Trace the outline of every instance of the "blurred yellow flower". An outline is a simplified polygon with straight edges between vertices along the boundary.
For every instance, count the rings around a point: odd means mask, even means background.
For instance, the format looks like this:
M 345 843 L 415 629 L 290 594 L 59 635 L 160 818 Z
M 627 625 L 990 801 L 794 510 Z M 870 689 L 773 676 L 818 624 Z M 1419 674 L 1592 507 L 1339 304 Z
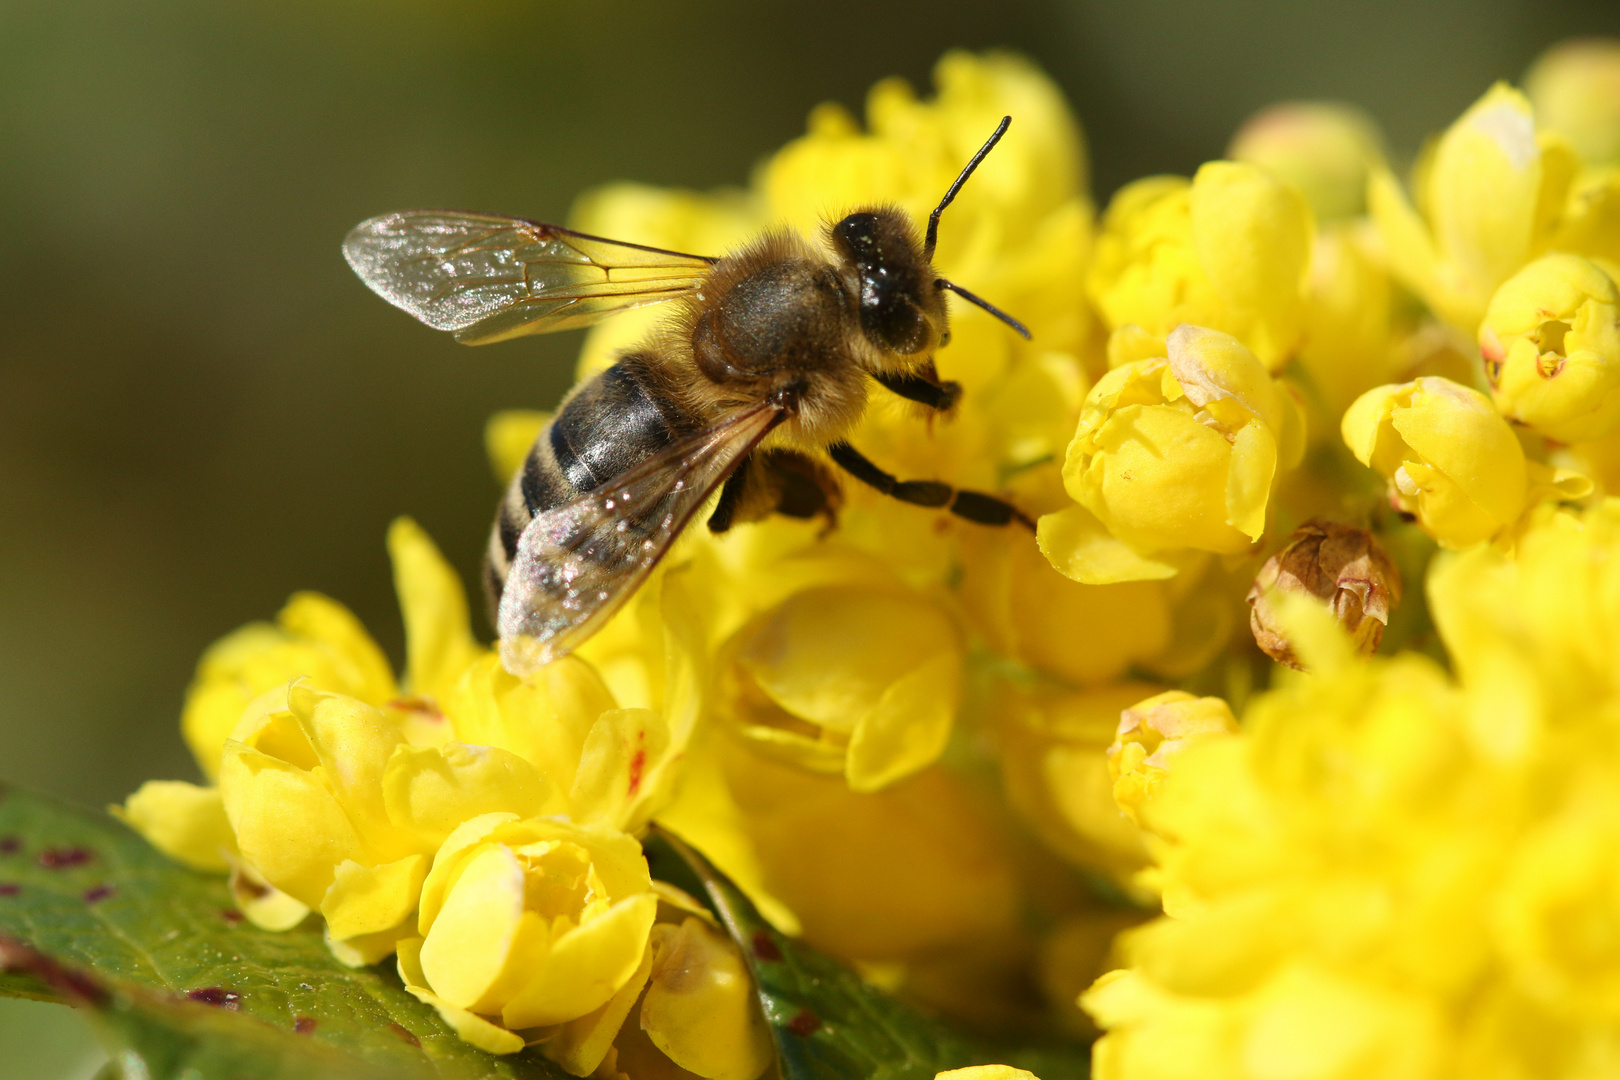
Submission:
M 874 791 L 929 765 L 944 751 L 960 699 L 963 657 L 958 631 L 940 610 L 918 597 L 854 586 L 824 586 L 803 591 L 757 617 L 740 632 L 733 646 L 731 715 L 745 737 L 813 769 L 842 773 L 854 791 Z
M 1117 802 L 1108 751 L 1121 725 L 1121 712 L 1155 692 L 1150 684 L 1126 682 L 1080 693 L 1032 696 L 1013 704 L 1000 728 L 1003 781 L 1009 800 L 1051 848 L 1077 865 L 1109 874 L 1123 883 L 1149 859 L 1141 831 Z
M 129 825 L 163 853 L 197 870 L 223 872 L 230 868 L 231 857 L 237 854 L 236 842 L 217 789 L 178 781 L 147 781 L 120 806 L 112 806 L 110 811 Z
M 1184 324 L 1169 334 L 1167 359 L 1139 361 L 1112 370 L 1090 392 L 1063 469 L 1066 491 L 1078 505 L 1040 519 L 1040 547 L 1055 568 L 1078 581 L 1093 584 L 1173 576 L 1180 567 L 1173 559 L 1185 551 L 1233 554 L 1246 551 L 1264 532 L 1270 495 L 1281 474 L 1297 464 L 1303 451 L 1303 420 L 1296 401 L 1237 339 L 1217 331 Z
M 1547 250 L 1578 164 L 1570 145 L 1553 133 L 1539 132 L 1528 100 L 1519 90 L 1497 83 L 1439 138 L 1414 177 L 1415 209 L 1388 170 L 1375 172 L 1369 186 L 1369 206 L 1384 238 L 1393 272 L 1460 333 L 1473 335 L 1496 288 L 1523 265 Z
M 1242 341 L 1269 371 L 1280 369 L 1297 349 L 1304 325 L 1304 291 L 1314 229 L 1311 209 L 1299 191 L 1261 167 L 1241 162 L 1210 162 L 1189 181 L 1175 177 L 1153 177 L 1130 184 L 1115 195 L 1106 212 L 1087 279 L 1087 290 L 1111 331 L 1163 342 L 1179 324 L 1190 323 L 1226 331 Z M 1165 355 L 1145 342 L 1131 346 L 1138 356 Z
M 661 915 L 650 934 L 647 975 L 638 1010 L 623 1025 L 613 1045 L 610 1067 L 613 1076 L 656 1077 L 678 1070 L 711 1080 L 754 1080 L 774 1062 L 774 1047 L 755 998 L 752 978 L 737 946 L 718 929 L 705 911 L 692 914 L 677 911 L 667 920 Z
M 710 761 L 692 766 L 692 780 L 660 821 L 715 859 L 722 871 L 768 896 L 773 904 L 786 909 L 809 942 L 847 960 L 904 961 L 967 945 L 1002 942 L 1015 926 L 1020 892 L 1006 835 L 969 783 L 936 765 L 874 794 L 852 792 L 841 777 L 824 776 L 760 755 L 744 743 L 718 737 L 702 752 Z
M 1550 255 L 1531 263 L 1496 290 L 1479 331 L 1480 346 L 1493 399 L 1506 417 L 1560 442 L 1584 441 L 1602 437 L 1620 423 L 1620 291 L 1602 268 L 1576 255 Z
M 1541 124 L 1567 137 L 1581 158 L 1590 166 L 1620 165 L 1620 43 L 1612 39 L 1590 38 L 1565 42 L 1542 53 L 1525 77 L 1525 89 Z
M 1226 154 L 1229 159 L 1257 165 L 1297 188 L 1309 203 L 1318 221 L 1324 223 L 1357 216 L 1364 212 L 1367 181 L 1372 170 L 1384 164 L 1383 139 L 1376 122 L 1361 109 L 1343 103 L 1300 101 L 1271 105 L 1249 118 L 1234 136 Z
M 1073 687 L 1104 684 L 1123 675 L 1134 664 L 1150 664 L 1172 644 L 1173 599 L 1170 589 L 1158 582 L 1138 581 L 1086 586 L 1059 574 L 1024 534 L 983 530 L 963 537 L 962 599 L 975 629 L 996 652 Z M 1096 628 L 1105 626 L 1109 632 L 1100 635 Z
M 1299 367 L 1314 393 L 1308 400 L 1319 408 L 1311 416 L 1310 436 L 1315 443 L 1333 439 L 1340 417 L 1357 396 L 1396 377 L 1402 365 L 1395 293 L 1377 235 L 1361 220 L 1328 226 L 1319 233 L 1314 244 L 1307 284 L 1304 337 L 1298 355 Z

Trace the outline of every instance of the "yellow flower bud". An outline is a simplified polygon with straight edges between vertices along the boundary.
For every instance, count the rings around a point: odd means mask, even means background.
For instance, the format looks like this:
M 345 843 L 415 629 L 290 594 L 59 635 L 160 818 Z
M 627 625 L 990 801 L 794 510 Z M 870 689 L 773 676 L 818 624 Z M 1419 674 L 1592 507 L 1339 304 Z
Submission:
M 1142 824 L 1145 809 L 1151 804 L 1177 756 L 1198 743 L 1237 732 L 1238 727 L 1229 705 L 1221 697 L 1198 697 L 1182 691 L 1169 691 L 1140 701 L 1122 712 L 1113 743 L 1107 749 L 1108 771 L 1113 780 L 1113 796 L 1120 809 L 1134 822 Z
M 1514 433 L 1482 393 L 1438 377 L 1424 377 L 1409 383 L 1379 387 L 1361 396 L 1344 415 L 1340 431 L 1355 457 L 1388 479 L 1391 500 L 1399 509 L 1416 515 L 1421 526 L 1444 547 L 1460 548 L 1489 539 L 1518 518 L 1526 502 L 1528 478 L 1524 453 Z
M 932 763 L 944 750 L 961 696 L 962 645 L 956 628 L 938 607 L 905 592 L 839 585 L 805 589 L 753 620 L 733 641 L 735 660 L 730 677 L 731 713 L 747 738 L 818 770 L 843 773 L 853 791 L 875 791 Z
M 1399 603 L 1401 590 L 1400 574 L 1374 536 L 1365 529 L 1317 518 L 1295 530 L 1283 550 L 1270 558 L 1259 571 L 1247 598 L 1251 608 L 1251 630 L 1258 646 L 1272 659 L 1298 669 L 1304 668 L 1288 636 L 1286 624 L 1277 608 L 1279 595 L 1300 595 L 1323 605 L 1346 631 L 1359 652 L 1365 656 L 1376 650 L 1394 607 Z
M 1574 255 L 1549 255 L 1531 264 L 1506 281 L 1494 294 L 1479 333 L 1480 346 L 1493 398 L 1503 415 L 1561 443 L 1601 438 L 1620 422 L 1620 291 L 1600 266 Z
M 1300 341 L 1304 316 L 1304 287 L 1314 227 L 1309 206 L 1296 189 L 1252 164 L 1216 161 L 1204 165 L 1191 182 L 1175 177 L 1152 177 L 1122 188 L 1108 207 L 1086 286 L 1111 331 L 1133 324 L 1152 337 L 1164 338 L 1182 322 L 1223 329 L 1243 341 L 1270 370 L 1285 365 Z
M 1271 105 L 1248 119 L 1234 137 L 1226 155 L 1231 159 L 1258 165 L 1297 188 L 1307 200 L 1319 221 L 1349 218 L 1363 213 L 1368 176 L 1373 168 L 1383 163 L 1382 137 L 1375 121 L 1360 108 L 1337 103 L 1302 101 Z
M 1065 490 L 1119 541 L 1139 555 L 1186 549 L 1228 554 L 1245 551 L 1264 532 L 1269 496 L 1280 474 L 1298 461 L 1303 441 L 1303 422 L 1293 397 L 1279 388 L 1251 352 L 1230 335 L 1185 324 L 1169 335 L 1167 360 L 1139 362 L 1111 370 L 1089 393 L 1063 468 Z M 1043 552 L 1063 572 L 1091 582 L 1168 575 L 1147 569 L 1114 577 L 1091 576 L 1070 566 L 1074 546 L 1090 541 L 1079 533 L 1066 543 L 1055 514 L 1041 522 Z
M 1551 47 L 1538 58 L 1525 77 L 1525 88 L 1541 124 L 1569 139 L 1579 156 L 1589 165 L 1620 164 L 1620 41 L 1602 38 L 1570 40 Z
M 459 1024 L 512 1052 L 523 1045 L 523 1039 L 507 1040 L 479 1025 L 509 1032 L 565 1023 L 599 1010 L 631 979 L 642 963 L 657 906 L 639 844 L 627 835 L 606 827 L 577 825 L 558 818 L 518 819 L 515 815 L 496 813 L 470 819 L 453 833 L 438 852 L 422 889 L 419 919 L 421 944 L 400 952 L 408 989 Z
M 1375 172 L 1369 187 L 1369 208 L 1384 237 L 1392 271 L 1422 297 L 1436 313 L 1466 334 L 1475 331 L 1494 290 L 1546 246 L 1575 173 L 1576 159 L 1568 144 L 1552 135 L 1538 135 L 1529 102 L 1523 94 L 1501 83 L 1492 88 L 1443 134 L 1414 181 L 1417 211 L 1388 170 Z
M 652 957 L 650 976 L 640 1010 L 640 1026 L 652 1043 L 677 1066 L 708 1080 L 754 1080 L 774 1061 L 774 1047 L 757 1003 L 751 974 L 735 943 L 703 919 L 689 916 L 679 923 L 659 923 L 654 927 L 650 942 Z

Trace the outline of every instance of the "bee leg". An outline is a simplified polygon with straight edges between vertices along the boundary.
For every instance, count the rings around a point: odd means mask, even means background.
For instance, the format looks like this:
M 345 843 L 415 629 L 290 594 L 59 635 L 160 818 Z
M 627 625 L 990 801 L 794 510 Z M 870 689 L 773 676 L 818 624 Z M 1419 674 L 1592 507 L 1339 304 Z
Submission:
M 740 463 L 724 483 L 714 509 L 707 522 L 708 529 L 713 533 L 723 533 L 728 531 L 734 523 L 739 505 L 745 497 L 752 473 L 754 463 L 751 455 Z
M 983 525 L 1004 526 L 1016 521 L 1033 531 L 1035 526 L 1031 519 L 1010 502 L 985 493 L 955 488 L 940 481 L 902 481 L 881 469 L 846 442 L 830 444 L 827 449 L 834 462 L 858 480 L 898 500 L 920 506 L 945 509 L 962 518 Z
M 789 449 L 771 449 L 760 455 L 760 468 L 773 494 L 769 511 L 797 519 L 823 518 L 828 531 L 836 527 L 838 511 L 842 503 L 842 493 L 836 478 L 825 465 L 806 455 Z
M 841 493 L 836 480 L 827 468 L 804 454 L 783 448 L 754 453 L 740 465 L 724 485 L 708 524 L 711 532 L 722 533 L 737 524 L 762 520 L 773 513 L 799 519 L 824 517 L 829 529 L 836 527 L 836 514 L 841 502 Z
M 938 412 L 950 412 L 960 399 L 962 391 L 959 383 L 953 381 L 939 382 L 930 364 L 925 372 L 918 374 L 879 374 L 874 376 L 879 383 L 897 395 L 919 403 Z

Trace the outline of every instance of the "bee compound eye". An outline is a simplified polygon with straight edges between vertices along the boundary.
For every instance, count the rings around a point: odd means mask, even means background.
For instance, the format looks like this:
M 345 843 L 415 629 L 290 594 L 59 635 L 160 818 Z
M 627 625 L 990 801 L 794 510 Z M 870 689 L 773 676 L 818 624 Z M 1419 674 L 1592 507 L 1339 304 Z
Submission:
M 870 254 L 877 245 L 877 214 L 863 211 L 850 214 L 845 217 L 833 227 L 833 236 L 847 252 L 858 258 Z

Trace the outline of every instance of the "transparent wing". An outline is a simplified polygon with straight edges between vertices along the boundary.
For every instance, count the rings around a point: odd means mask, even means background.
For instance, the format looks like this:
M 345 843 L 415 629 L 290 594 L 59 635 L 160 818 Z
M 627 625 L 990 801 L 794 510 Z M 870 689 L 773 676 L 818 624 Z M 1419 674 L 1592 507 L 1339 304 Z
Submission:
M 344 255 L 355 272 L 379 295 L 434 328 L 452 331 L 460 342 L 478 344 L 587 325 L 618 312 L 674 298 L 695 287 L 714 259 L 603 239 L 551 225 L 495 215 L 437 210 L 392 213 L 362 222 L 344 239 Z
M 569 652 L 591 636 L 640 585 L 710 494 L 785 415 L 775 405 L 763 404 L 737 414 L 713 428 L 675 444 L 601 488 L 534 518 L 522 533 L 505 584 L 497 617 L 502 661 L 510 672 L 521 676 Z

